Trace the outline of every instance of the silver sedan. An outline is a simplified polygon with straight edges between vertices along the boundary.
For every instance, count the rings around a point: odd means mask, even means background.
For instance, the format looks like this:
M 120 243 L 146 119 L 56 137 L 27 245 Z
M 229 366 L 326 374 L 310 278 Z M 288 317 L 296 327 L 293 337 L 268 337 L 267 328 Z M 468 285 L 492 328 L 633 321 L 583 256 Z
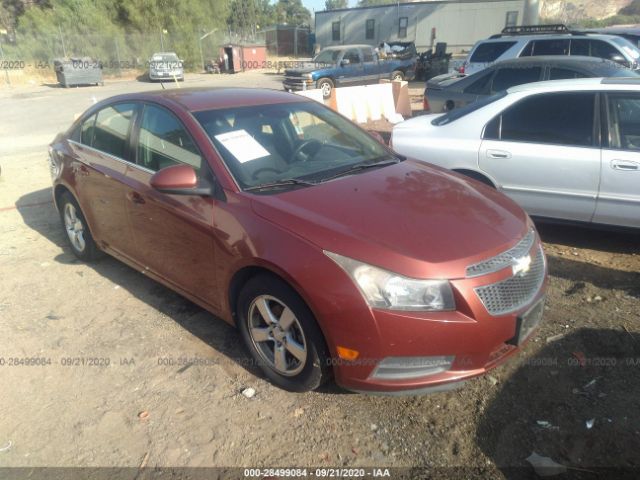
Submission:
M 591 78 L 532 83 L 516 87 L 445 114 L 423 115 L 394 126 L 391 144 L 398 153 L 456 171 L 503 191 L 534 216 L 553 219 L 628 227 L 640 228 L 640 81 L 636 78 Z

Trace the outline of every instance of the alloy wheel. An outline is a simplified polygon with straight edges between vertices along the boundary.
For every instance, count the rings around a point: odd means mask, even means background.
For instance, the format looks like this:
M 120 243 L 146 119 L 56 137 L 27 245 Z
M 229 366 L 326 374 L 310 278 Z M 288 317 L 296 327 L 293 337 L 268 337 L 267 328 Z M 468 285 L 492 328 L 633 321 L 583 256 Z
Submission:
M 75 206 L 70 203 L 66 203 L 64 210 L 64 223 L 67 234 L 72 245 L 77 251 L 81 252 L 85 251 L 86 243 L 84 236 L 84 226 L 81 220 L 78 216 Z

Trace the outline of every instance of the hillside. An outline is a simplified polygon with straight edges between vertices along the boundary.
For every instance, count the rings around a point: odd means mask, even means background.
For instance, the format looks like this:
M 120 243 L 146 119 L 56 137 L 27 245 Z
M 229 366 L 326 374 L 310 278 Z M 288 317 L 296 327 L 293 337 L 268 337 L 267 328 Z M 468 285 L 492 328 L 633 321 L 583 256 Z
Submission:
M 551 20 L 569 24 L 575 23 L 587 19 L 594 19 L 598 20 L 615 15 L 620 9 L 625 7 L 630 4 L 632 0 L 540 0 L 540 17 L 541 21 L 547 21 Z

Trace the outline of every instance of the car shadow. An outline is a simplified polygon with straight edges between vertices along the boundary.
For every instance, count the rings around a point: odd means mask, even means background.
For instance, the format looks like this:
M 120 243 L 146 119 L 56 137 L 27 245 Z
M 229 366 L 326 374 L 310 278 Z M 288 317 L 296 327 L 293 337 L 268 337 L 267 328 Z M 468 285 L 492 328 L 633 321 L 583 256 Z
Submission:
M 581 329 L 547 345 L 534 356 L 523 360 L 521 365 L 507 380 L 484 411 L 476 431 L 477 443 L 508 479 L 525 479 L 537 478 L 526 459 L 533 453 L 546 457 L 567 468 L 566 474 L 555 478 L 637 478 L 640 465 L 640 335 L 622 330 L 594 329 Z
M 101 260 L 86 264 L 95 270 L 100 275 L 126 290 L 134 296 L 168 317 L 194 335 L 253 375 L 264 378 L 259 369 L 255 366 L 245 348 L 240 336 L 235 328 L 224 321 L 214 316 L 185 298 L 112 257 L 105 255 Z M 53 259 L 57 262 L 65 264 L 82 264 L 71 252 L 57 211 L 51 199 L 51 189 L 43 189 L 21 196 L 16 203 L 16 207 L 26 225 L 63 250 Z
M 599 228 L 588 225 L 577 225 L 559 224 L 536 220 L 536 227 L 543 241 L 561 245 L 568 247 L 572 247 L 605 251 L 613 253 L 625 253 L 629 254 L 640 253 L 640 231 L 628 230 Z
M 86 264 L 102 276 L 130 293 L 137 298 L 177 323 L 183 328 L 229 359 L 243 368 L 252 375 L 269 381 L 262 373 L 248 353 L 237 329 L 170 289 L 144 275 L 109 255 L 105 255 L 100 260 Z M 57 263 L 70 264 L 83 264 L 73 254 L 70 248 L 57 211 L 52 200 L 52 190 L 48 188 L 29 193 L 19 198 L 15 205 L 24 222 L 27 226 L 43 236 L 62 250 L 54 259 Z M 331 381 L 317 389 L 318 392 L 328 394 L 352 394 Z

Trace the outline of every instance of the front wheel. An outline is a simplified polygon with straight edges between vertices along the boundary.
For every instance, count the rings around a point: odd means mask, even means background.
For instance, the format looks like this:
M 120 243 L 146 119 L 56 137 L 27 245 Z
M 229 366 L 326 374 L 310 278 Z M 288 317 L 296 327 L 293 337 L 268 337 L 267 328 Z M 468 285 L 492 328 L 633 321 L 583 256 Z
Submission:
M 323 97 L 325 99 L 330 97 L 333 87 L 334 89 L 334 84 L 332 80 L 328 78 L 322 78 L 317 81 L 317 88 L 318 88 L 322 91 Z
M 303 392 L 314 390 L 329 378 L 328 354 L 324 339 L 313 315 L 305 303 L 291 287 L 275 276 L 264 274 L 252 278 L 240 292 L 237 305 L 238 326 L 244 341 L 253 359 L 269 379 L 278 386 L 288 391 Z
M 394 81 L 400 81 L 404 80 L 404 75 L 402 71 L 394 71 L 391 76 L 391 80 Z

